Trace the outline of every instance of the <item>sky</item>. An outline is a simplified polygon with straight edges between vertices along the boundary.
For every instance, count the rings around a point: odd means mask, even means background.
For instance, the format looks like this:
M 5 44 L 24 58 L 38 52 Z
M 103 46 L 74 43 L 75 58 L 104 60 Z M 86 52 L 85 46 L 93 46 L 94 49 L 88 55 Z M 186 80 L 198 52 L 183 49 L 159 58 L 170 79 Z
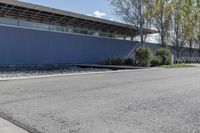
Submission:
M 114 12 L 111 7 L 108 1 L 106 0 L 19 0 L 22 1 L 37 4 L 45 6 L 52 7 L 58 9 L 69 11 L 78 13 L 92 16 L 100 18 L 102 18 L 115 21 L 120 21 L 120 20 L 115 14 L 114 16 Z

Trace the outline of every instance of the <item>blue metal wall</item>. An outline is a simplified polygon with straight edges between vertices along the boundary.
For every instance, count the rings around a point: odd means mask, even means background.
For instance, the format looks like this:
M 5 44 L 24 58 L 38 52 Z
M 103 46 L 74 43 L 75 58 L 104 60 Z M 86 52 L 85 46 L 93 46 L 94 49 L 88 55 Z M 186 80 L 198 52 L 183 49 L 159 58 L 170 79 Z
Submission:
M 179 56 L 182 57 L 190 57 L 190 50 L 191 49 L 182 47 L 181 49 L 180 47 L 180 51 Z M 151 48 L 153 52 L 155 52 L 157 48 L 161 47 L 157 44 L 151 43 L 149 43 L 145 45 L 150 48 Z M 177 57 L 177 53 L 176 48 L 175 46 L 168 46 L 168 47 L 173 55 L 176 57 Z M 197 49 L 192 49 L 192 53 L 191 56 L 194 57 L 199 57 L 199 50 Z
M 47 64 L 83 64 L 81 63 L 87 64 L 102 63 L 105 59 L 110 58 L 122 57 L 127 57 L 132 50 L 138 43 L 138 42 L 119 40 L 104 38 L 87 36 L 55 32 L 37 30 L 22 28 L 6 26 L 0 26 L 0 65 L 23 64 L 29 65 L 34 64 L 34 65 Z M 181 56 L 189 56 L 189 49 L 182 48 L 180 52 Z M 154 52 L 160 45 L 153 44 L 147 44 L 147 47 L 151 47 Z M 198 50 L 193 49 L 192 57 L 198 57 L 199 55 Z M 176 56 L 175 47 L 170 47 L 172 53 Z
M 123 57 L 128 55 L 131 50 L 136 44 L 136 42 L 120 40 L 109 39 L 103 38 L 78 35 L 63 33 L 43 31 L 37 30 L 14 27 L 0 26 L 0 65 L 14 64 L 44 64 L 65 63 L 69 64 L 80 63 L 99 63 L 103 61 L 107 58 Z

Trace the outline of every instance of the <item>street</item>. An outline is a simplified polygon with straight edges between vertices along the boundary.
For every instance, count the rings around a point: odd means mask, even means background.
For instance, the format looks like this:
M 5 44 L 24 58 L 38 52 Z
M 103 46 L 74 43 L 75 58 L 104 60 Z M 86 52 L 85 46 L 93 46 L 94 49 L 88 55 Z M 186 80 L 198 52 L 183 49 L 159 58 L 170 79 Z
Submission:
M 106 73 L 92 74 L 50 77 L 0 81 L 0 116 L 33 133 L 200 133 L 200 67 L 195 67 L 193 68 L 169 69 L 132 70 L 134 71 L 121 71 Z

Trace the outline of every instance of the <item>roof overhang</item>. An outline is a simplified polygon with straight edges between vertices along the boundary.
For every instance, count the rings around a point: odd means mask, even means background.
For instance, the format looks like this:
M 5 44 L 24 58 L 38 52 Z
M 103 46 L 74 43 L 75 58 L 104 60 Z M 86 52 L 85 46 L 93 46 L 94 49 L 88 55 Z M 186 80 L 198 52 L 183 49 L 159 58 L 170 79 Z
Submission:
M 0 0 L 0 17 L 6 17 L 25 20 L 43 23 L 55 24 L 65 26 L 71 26 L 75 27 L 91 29 L 91 30 L 100 31 L 118 34 L 130 36 L 137 36 L 139 32 L 138 33 L 138 28 L 127 24 L 112 21 L 98 18 L 80 14 L 70 12 L 56 9 L 48 7 L 38 5 L 22 2 L 15 0 Z M 148 29 L 144 29 L 145 34 L 151 34 L 156 32 L 156 31 Z

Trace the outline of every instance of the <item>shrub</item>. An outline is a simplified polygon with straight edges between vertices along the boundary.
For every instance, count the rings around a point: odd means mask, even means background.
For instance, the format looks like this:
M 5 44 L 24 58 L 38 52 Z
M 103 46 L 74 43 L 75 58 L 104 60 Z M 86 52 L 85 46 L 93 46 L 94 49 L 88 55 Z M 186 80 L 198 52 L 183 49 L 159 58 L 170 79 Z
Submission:
M 134 64 L 134 60 L 131 58 L 127 58 L 129 59 L 125 59 L 123 63 L 123 65 L 133 65 Z
M 162 60 L 160 56 L 154 56 L 151 62 L 151 66 L 156 67 L 154 66 L 158 66 L 162 64 Z
M 152 50 L 150 48 L 140 47 L 136 49 L 135 50 L 135 58 L 139 65 L 146 65 L 152 60 L 153 56 Z
M 169 65 L 171 61 L 171 51 L 167 48 L 158 48 L 156 51 L 156 56 L 157 56 L 161 57 L 162 61 L 162 64 L 165 65 Z
M 122 65 L 123 61 L 123 59 L 119 58 L 110 58 L 106 59 L 104 64 L 107 65 Z

